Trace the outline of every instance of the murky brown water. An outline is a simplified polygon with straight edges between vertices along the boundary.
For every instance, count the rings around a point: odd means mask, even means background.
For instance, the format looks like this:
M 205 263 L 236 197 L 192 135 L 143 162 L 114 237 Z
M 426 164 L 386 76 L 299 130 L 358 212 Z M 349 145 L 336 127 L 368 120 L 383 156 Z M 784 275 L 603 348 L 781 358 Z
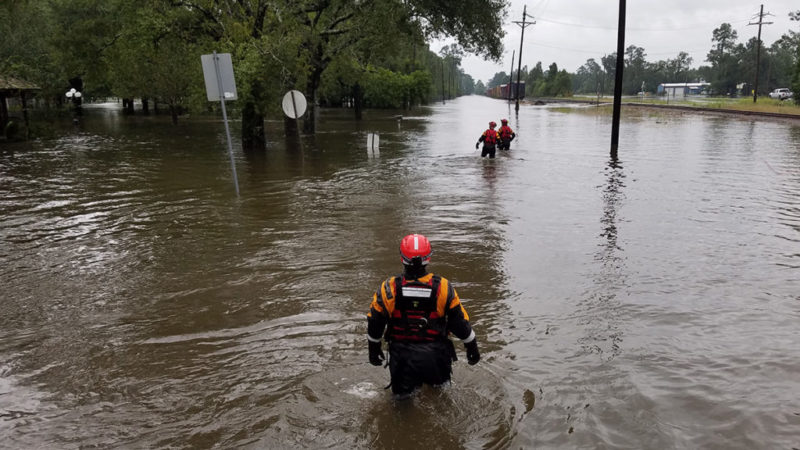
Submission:
M 318 135 L 291 150 L 279 135 L 281 123 L 270 123 L 270 148 L 265 156 L 236 155 L 242 197 L 235 199 L 221 122 L 188 120 L 173 128 L 166 118 L 123 117 L 112 109 L 88 109 L 83 125 L 55 140 L 0 146 L 0 324 L 0 446 L 12 448 L 170 447 L 321 448 L 800 448 L 800 125 L 704 116 L 625 111 L 618 164 L 609 163 L 610 116 L 523 106 L 517 118 L 503 102 L 473 96 L 420 111 L 398 124 L 389 112 L 370 112 L 360 125 L 350 120 L 350 112 L 324 111 Z M 478 366 L 456 363 L 452 388 L 422 391 L 412 401 L 396 403 L 384 389 L 389 373 L 367 363 L 364 313 L 380 280 L 399 271 L 398 240 L 409 231 L 429 235 L 435 250 L 432 268 L 454 282 L 473 320 L 485 357 Z M 507 116 L 518 135 L 511 152 L 491 161 L 479 159 L 474 143 L 487 122 Z M 367 131 L 381 132 L 380 156 L 367 157 Z

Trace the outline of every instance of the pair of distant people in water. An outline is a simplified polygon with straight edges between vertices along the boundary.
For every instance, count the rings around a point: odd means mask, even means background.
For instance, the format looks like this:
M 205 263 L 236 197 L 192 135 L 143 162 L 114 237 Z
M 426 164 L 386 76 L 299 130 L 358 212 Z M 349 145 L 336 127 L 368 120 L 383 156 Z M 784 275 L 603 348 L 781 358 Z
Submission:
M 482 141 L 483 147 L 481 157 L 495 158 L 496 150 L 498 148 L 502 150 L 509 150 L 511 141 L 517 136 L 508 125 L 507 119 L 501 119 L 501 126 L 499 130 L 495 130 L 496 122 L 492 121 L 489 123 L 489 127 L 480 137 L 475 147 L 477 150 Z

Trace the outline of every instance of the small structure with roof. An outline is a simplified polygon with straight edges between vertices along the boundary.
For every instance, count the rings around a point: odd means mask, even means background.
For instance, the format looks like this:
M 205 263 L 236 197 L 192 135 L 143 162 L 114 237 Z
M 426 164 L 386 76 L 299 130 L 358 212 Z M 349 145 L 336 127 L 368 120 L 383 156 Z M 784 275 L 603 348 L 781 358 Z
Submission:
M 8 99 L 17 100 L 18 98 L 27 135 L 28 125 L 27 100 L 33 96 L 36 91 L 41 89 L 32 83 L 0 74 L 0 135 L 10 138 L 12 137 L 7 135 L 7 127 L 10 121 L 9 106 Z
M 661 95 L 665 94 L 673 98 L 682 98 L 691 95 L 700 95 L 705 93 L 710 86 L 710 83 L 704 82 L 698 82 L 694 83 L 660 83 L 657 89 L 657 94 Z

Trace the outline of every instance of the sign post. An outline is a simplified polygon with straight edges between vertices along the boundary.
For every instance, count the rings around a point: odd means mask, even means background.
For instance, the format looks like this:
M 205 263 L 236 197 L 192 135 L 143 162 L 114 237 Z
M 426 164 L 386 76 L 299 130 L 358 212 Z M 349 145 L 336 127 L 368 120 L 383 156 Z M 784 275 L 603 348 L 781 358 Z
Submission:
M 208 100 L 213 101 L 220 100 L 227 140 L 228 150 L 237 198 L 239 195 L 238 178 L 234 159 L 230 134 L 225 103 L 225 100 L 234 100 L 238 98 L 236 89 L 231 57 L 230 53 L 218 54 L 214 51 L 212 55 L 201 55 Z

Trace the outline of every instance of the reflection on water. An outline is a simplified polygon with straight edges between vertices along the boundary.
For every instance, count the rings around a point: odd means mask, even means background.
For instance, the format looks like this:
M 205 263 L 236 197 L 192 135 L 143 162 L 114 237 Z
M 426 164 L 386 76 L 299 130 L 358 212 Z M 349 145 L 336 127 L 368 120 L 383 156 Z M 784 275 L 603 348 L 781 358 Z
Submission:
M 606 159 L 610 118 L 591 109 L 520 107 L 482 97 L 469 97 L 405 113 L 366 111 L 360 123 L 346 110 L 324 111 L 317 135 L 285 140 L 282 119 L 267 122 L 268 152 L 235 154 L 242 196 L 236 200 L 221 121 L 213 118 L 185 120 L 174 127 L 162 117 L 121 116 L 115 104 L 87 108 L 78 128 L 66 123 L 60 138 L 0 146 L 0 293 L 0 439 L 11 448 L 130 447 L 361 448 L 796 448 L 798 409 L 786 392 L 799 392 L 797 335 L 800 249 L 800 128 L 792 124 L 657 112 L 625 111 L 618 160 Z M 394 402 L 386 390 L 388 371 L 367 364 L 364 316 L 379 281 L 400 271 L 398 239 L 412 231 L 429 235 L 435 251 L 431 269 L 452 281 L 471 316 L 485 358 L 476 366 L 466 366 L 461 343 L 450 389 L 426 389 L 409 402 Z M 481 159 L 473 144 L 487 122 L 506 117 L 517 134 L 511 150 L 492 160 Z M 380 157 L 368 157 L 367 134 L 380 134 Z

